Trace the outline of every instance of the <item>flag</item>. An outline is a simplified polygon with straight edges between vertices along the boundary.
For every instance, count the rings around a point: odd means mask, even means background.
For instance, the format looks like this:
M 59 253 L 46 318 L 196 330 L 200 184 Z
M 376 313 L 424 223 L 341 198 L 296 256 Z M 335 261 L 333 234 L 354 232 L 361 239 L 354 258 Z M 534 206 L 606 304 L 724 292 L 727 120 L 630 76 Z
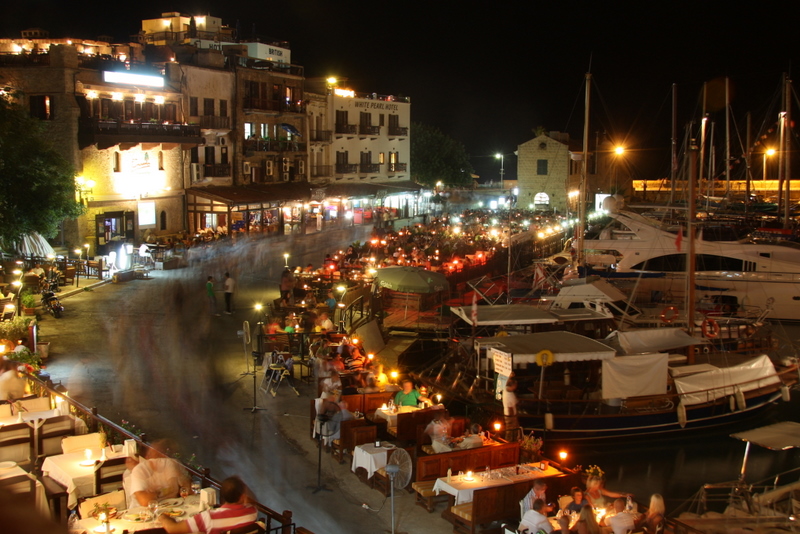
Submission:
M 682 227 L 679 227 L 679 231 L 676 237 L 675 242 L 676 248 L 679 253 L 681 250 L 681 246 L 683 238 L 683 236 Z
M 473 326 L 476 326 L 478 321 L 478 312 L 477 295 L 477 291 L 473 291 L 473 296 L 471 314 L 471 319 Z
M 539 289 L 544 283 L 546 278 L 544 268 L 544 266 L 540 264 L 536 264 L 534 271 L 533 284 L 532 289 Z

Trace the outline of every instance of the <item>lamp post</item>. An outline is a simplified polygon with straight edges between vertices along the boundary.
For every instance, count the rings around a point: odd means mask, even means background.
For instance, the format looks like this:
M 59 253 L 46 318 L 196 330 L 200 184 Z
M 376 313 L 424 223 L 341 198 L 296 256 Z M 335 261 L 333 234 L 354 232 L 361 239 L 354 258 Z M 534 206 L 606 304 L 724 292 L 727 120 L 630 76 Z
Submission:
M 72 251 L 78 255 L 78 261 L 76 265 L 75 278 L 76 287 L 79 287 L 80 264 L 81 262 L 82 254 L 83 250 L 80 248 L 78 248 Z
M 765 151 L 763 155 L 763 180 L 767 180 L 767 159 L 768 155 L 770 157 L 774 156 L 776 152 L 775 149 L 770 148 Z
M 500 168 L 500 173 L 501 189 L 504 190 L 504 154 L 500 153 L 496 153 L 498 154 L 495 154 L 495 158 L 500 160 L 501 165 Z
M 288 261 L 289 255 L 288 253 L 284 253 L 283 255 L 285 262 L 285 267 L 288 268 Z

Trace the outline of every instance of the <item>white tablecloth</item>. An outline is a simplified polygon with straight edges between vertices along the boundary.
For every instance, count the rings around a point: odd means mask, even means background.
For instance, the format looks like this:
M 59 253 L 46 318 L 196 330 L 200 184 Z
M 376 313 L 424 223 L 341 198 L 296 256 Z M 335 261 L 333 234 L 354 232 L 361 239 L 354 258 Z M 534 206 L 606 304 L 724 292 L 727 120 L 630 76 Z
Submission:
M 31 422 L 40 419 L 48 419 L 62 415 L 60 411 L 56 409 L 51 410 L 30 412 L 22 412 L 22 417 L 24 422 Z M 79 418 L 75 418 L 76 422 L 75 428 L 77 434 L 85 434 L 87 430 L 85 422 Z M 14 416 L 0 418 L 0 425 L 18 424 L 18 415 L 12 415 Z
M 47 474 L 54 480 L 67 487 L 69 508 L 74 508 L 77 504 L 79 498 L 93 496 L 95 464 L 85 466 L 80 464 L 86 460 L 85 452 L 77 452 L 66 454 L 56 455 L 45 458 L 42 468 L 42 472 Z M 115 453 L 106 447 L 106 455 L 108 459 L 114 458 L 122 455 L 122 453 Z M 101 449 L 92 449 L 93 454 L 92 459 L 97 460 L 101 459 Z
M 438 494 L 444 492 L 454 496 L 456 505 L 472 502 L 474 491 L 489 487 L 506 485 L 521 481 L 560 474 L 559 470 L 548 466 L 545 471 L 525 468 L 521 466 L 518 474 L 512 474 L 515 468 L 504 468 L 492 471 L 492 478 L 484 479 L 484 471 L 473 473 L 473 480 L 465 480 L 466 474 L 462 476 L 452 475 L 449 483 L 445 477 L 437 479 L 433 488 Z
M 420 408 L 408 406 L 404 406 L 399 408 L 394 411 L 385 410 L 378 408 L 375 413 L 375 416 L 384 419 L 388 421 L 388 427 L 397 427 L 397 417 L 399 413 L 407 413 L 416 411 Z
M 37 480 L 35 488 L 35 506 L 39 514 L 49 518 L 50 514 L 49 504 L 46 497 L 44 486 Z M 32 476 L 17 465 L 16 467 L 5 469 L 0 469 L 0 480 L 3 479 L 24 475 Z
M 118 516 L 110 521 L 110 525 L 114 528 L 114 534 L 120 534 L 126 530 L 129 532 L 154 528 L 161 528 L 160 522 L 152 522 L 150 512 L 147 507 L 137 507 L 124 512 L 119 510 Z M 199 495 L 192 495 L 187 497 L 184 502 L 179 498 L 162 500 L 161 502 L 170 505 L 165 508 L 181 510 L 184 514 L 173 518 L 177 521 L 181 521 L 202 511 L 205 505 L 201 503 Z M 78 527 L 87 530 L 88 534 L 92 534 L 101 523 L 97 520 L 93 518 L 84 518 L 78 522 Z M 142 522 L 140 512 L 146 512 L 146 519 Z
M 359 466 L 366 470 L 370 479 L 376 471 L 381 468 L 386 466 L 389 449 L 385 446 L 377 447 L 373 444 L 363 444 L 355 447 L 353 454 L 353 460 L 351 469 L 354 473 Z

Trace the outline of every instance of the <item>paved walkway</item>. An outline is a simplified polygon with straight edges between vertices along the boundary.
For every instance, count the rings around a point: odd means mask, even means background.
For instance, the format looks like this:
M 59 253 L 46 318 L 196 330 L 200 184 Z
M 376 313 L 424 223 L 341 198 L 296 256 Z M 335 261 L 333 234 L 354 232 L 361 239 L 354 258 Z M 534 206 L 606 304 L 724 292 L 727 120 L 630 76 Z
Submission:
M 390 531 L 390 503 L 378 492 L 359 482 L 347 465 L 340 465 L 328 454 L 322 455 L 323 483 L 334 491 L 312 494 L 317 480 L 317 449 L 309 434 L 309 401 L 315 396 L 311 385 L 300 385 L 300 398 L 286 387 L 274 398 L 257 391 L 254 401 L 252 376 L 242 376 L 252 361 L 237 333 L 246 319 L 253 325 L 259 320 L 253 305 L 275 297 L 285 250 L 291 254 L 290 264 L 319 263 L 332 243 L 329 233 L 280 241 L 250 242 L 219 250 L 194 266 L 172 271 L 153 271 L 151 280 L 137 280 L 121 284 L 103 284 L 67 297 L 61 293 L 66 310 L 62 319 L 41 316 L 41 340 L 51 341 L 51 358 L 47 369 L 55 382 L 63 382 L 72 396 L 115 421 L 126 420 L 147 431 L 149 439 L 172 437 L 180 442 L 185 457 L 196 453 L 199 462 L 210 467 L 216 479 L 238 473 L 254 490 L 259 500 L 277 511 L 292 510 L 297 523 L 318 534 L 337 533 L 357 534 Z M 401 491 L 395 499 L 396 532 L 451 533 L 451 524 L 413 504 L 413 495 Z M 209 313 L 204 293 L 205 278 L 211 273 L 219 282 L 228 270 L 238 283 L 234 315 L 215 317 Z M 342 231 L 337 240 L 344 245 L 365 237 Z M 251 413 L 254 403 L 267 410 Z M 376 511 L 365 510 L 361 504 L 366 503 Z M 398 348 L 390 343 L 387 354 Z M 217 304 L 224 305 L 221 292 Z

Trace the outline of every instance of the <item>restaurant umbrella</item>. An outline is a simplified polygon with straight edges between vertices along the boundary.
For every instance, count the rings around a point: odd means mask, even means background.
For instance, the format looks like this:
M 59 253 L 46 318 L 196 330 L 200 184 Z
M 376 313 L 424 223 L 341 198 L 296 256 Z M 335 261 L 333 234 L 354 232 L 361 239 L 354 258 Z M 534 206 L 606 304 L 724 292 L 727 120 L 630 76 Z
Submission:
M 49 255 L 55 256 L 55 251 L 45 238 L 36 232 L 32 232 L 21 237 L 13 246 L 17 253 L 23 256 L 28 256 L 45 258 Z
M 449 284 L 444 274 L 430 271 L 419 267 L 401 266 L 393 266 L 382 268 L 377 270 L 374 283 L 380 287 L 399 292 L 425 294 L 434 293 L 447 290 L 449 289 Z M 407 317 L 408 300 L 406 298 L 406 307 L 405 314 Z

